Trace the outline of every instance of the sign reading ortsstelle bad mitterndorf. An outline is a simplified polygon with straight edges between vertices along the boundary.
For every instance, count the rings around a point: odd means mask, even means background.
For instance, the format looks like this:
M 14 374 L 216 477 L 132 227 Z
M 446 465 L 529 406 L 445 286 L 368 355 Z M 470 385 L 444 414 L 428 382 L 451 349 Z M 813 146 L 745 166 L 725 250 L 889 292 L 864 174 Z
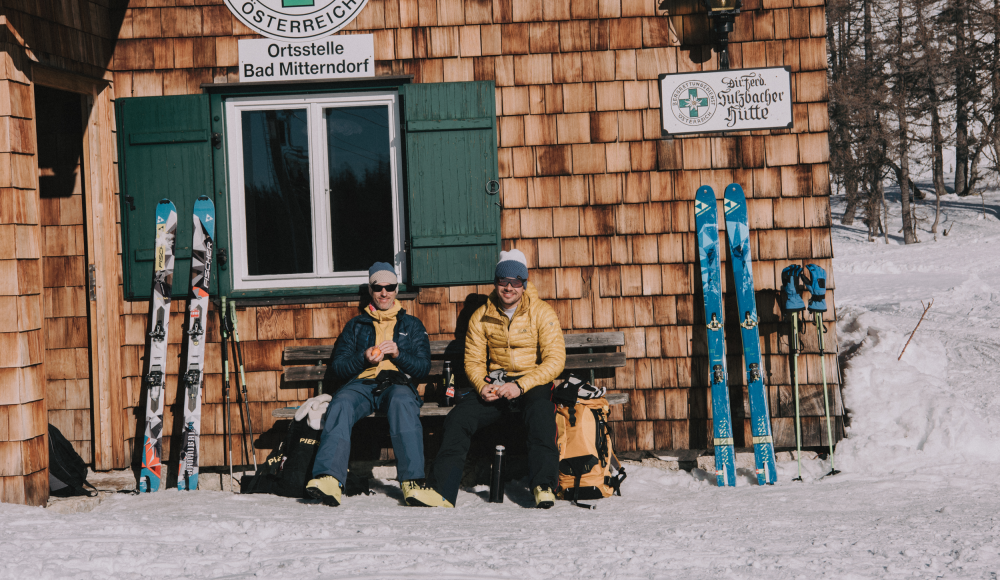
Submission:
M 374 37 L 370 34 L 360 35 L 340 35 L 303 43 L 293 43 L 262 39 L 238 40 L 240 82 L 291 81 L 375 76 Z
M 792 128 L 793 122 L 790 82 L 790 70 L 786 67 L 671 74 L 659 75 L 662 130 L 665 135 Z
M 316 39 L 332 34 L 350 23 L 366 5 L 367 0 L 225 0 L 227 7 L 242 23 L 262 35 L 276 40 L 297 41 Z

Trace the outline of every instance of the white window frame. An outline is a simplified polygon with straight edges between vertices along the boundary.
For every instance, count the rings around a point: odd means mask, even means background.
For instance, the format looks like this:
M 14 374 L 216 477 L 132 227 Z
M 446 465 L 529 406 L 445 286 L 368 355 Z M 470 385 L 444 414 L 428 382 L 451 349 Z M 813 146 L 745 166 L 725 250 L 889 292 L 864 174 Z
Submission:
M 328 192 L 329 176 L 328 152 L 323 110 L 335 107 L 385 105 L 389 112 L 389 157 L 391 174 L 394 266 L 400 280 L 406 280 L 404 247 L 405 231 L 402 194 L 402 153 L 398 94 L 394 91 L 339 93 L 296 96 L 254 96 L 228 99 L 225 104 L 232 242 L 233 290 L 266 290 L 278 288 L 298 288 L 360 285 L 368 282 L 368 271 L 333 272 L 330 205 Z M 241 112 L 275 109 L 307 109 L 310 187 L 313 227 L 313 273 L 249 276 L 247 244 Z

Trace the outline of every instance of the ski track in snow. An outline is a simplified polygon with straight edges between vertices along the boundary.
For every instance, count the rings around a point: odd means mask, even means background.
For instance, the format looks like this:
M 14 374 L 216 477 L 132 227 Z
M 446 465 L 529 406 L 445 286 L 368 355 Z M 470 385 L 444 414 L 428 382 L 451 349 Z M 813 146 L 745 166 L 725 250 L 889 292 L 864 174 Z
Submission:
M 337 508 L 270 496 L 241 496 L 209 491 L 110 496 L 92 512 L 64 515 L 37 508 L 0 504 L 0 578 L 61 579 L 217 578 L 484 579 L 612 578 L 745 578 L 790 579 L 943 578 L 996 580 L 1000 570 L 1000 252 L 1000 222 L 991 214 L 983 219 L 973 204 L 948 204 L 958 198 L 944 198 L 951 235 L 936 242 L 924 231 L 918 246 L 866 242 L 863 227 L 834 226 L 834 281 L 841 352 L 853 352 L 845 368 L 845 402 L 852 414 L 848 437 L 837 447 L 836 466 L 844 473 L 824 479 L 829 461 L 803 461 L 804 483 L 794 483 L 796 463 L 780 463 L 778 485 L 761 488 L 742 470 L 736 488 L 718 489 L 705 471 L 667 472 L 648 467 L 629 467 L 623 496 L 598 501 L 596 511 L 583 510 L 562 502 L 548 512 L 523 508 L 533 502 L 524 485 L 509 484 L 506 503 L 489 505 L 485 487 L 462 491 L 455 510 L 405 508 L 395 482 L 377 482 L 375 495 L 348 498 Z M 896 360 L 930 298 L 935 302 L 901 359 Z M 988 206 L 996 207 L 1000 195 L 987 195 Z

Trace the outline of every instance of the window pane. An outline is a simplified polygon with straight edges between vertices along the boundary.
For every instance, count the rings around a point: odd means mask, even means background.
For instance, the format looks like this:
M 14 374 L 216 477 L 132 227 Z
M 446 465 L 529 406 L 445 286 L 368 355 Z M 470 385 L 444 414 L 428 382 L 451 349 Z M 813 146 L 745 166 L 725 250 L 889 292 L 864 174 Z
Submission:
M 249 275 L 264 275 L 309 273 L 313 272 L 313 251 L 307 119 L 307 111 L 303 109 L 291 110 L 243 111 L 242 116 L 246 230 Z
M 388 107 L 384 106 L 326 108 L 326 122 L 328 139 L 333 268 L 335 272 L 366 271 L 376 261 L 393 262 L 394 255 L 392 201 L 389 150 Z

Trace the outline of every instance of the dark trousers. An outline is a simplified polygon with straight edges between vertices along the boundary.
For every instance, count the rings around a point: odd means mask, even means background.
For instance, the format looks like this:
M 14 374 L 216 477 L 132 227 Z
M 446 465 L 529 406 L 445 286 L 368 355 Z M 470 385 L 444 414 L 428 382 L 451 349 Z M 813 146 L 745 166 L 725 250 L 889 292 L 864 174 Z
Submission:
M 446 499 L 455 504 L 472 436 L 482 428 L 494 423 L 506 414 L 513 412 L 511 403 L 503 399 L 490 403 L 484 402 L 475 392 L 471 392 L 450 412 L 445 420 L 443 442 L 434 462 L 429 484 Z M 558 453 L 554 403 L 550 400 L 552 384 L 536 386 L 515 400 L 513 407 L 521 409 L 524 422 L 528 430 L 527 440 L 530 488 L 545 484 L 554 490 L 558 480 Z

